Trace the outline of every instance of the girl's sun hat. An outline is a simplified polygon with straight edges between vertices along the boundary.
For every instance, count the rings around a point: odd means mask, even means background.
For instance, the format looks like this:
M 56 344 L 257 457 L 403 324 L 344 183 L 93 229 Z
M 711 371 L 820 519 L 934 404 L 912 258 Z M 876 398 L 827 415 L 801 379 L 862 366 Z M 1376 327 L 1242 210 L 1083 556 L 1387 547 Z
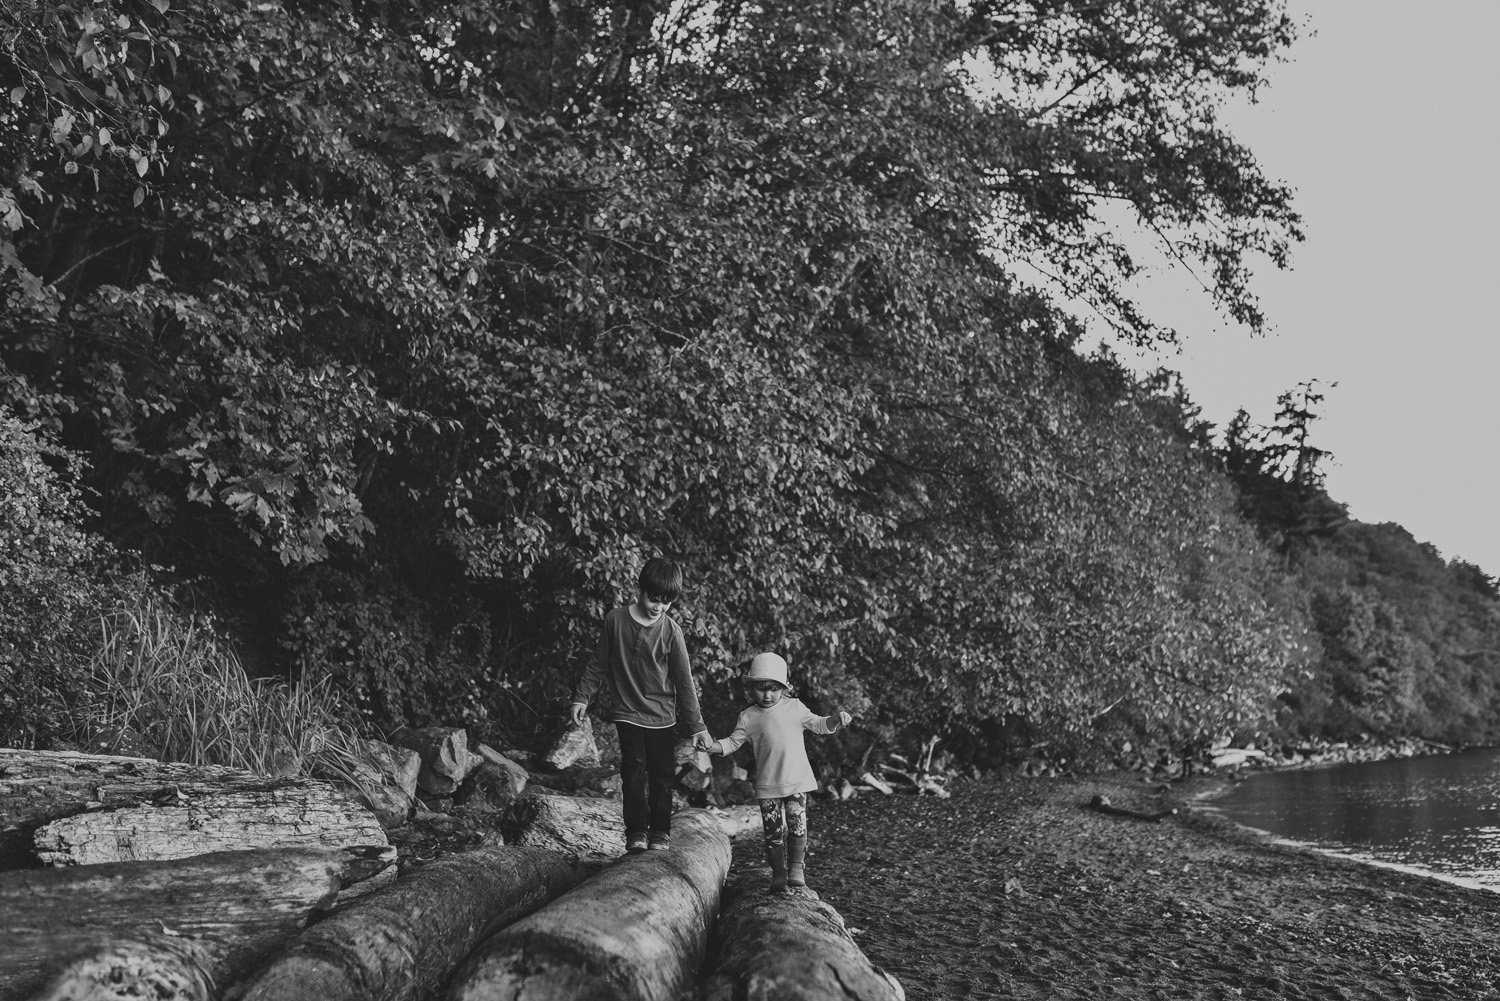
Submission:
M 753 658 L 743 680 L 748 682 L 759 681 L 774 681 L 784 686 L 788 686 L 788 669 L 786 661 L 776 653 L 762 652 Z

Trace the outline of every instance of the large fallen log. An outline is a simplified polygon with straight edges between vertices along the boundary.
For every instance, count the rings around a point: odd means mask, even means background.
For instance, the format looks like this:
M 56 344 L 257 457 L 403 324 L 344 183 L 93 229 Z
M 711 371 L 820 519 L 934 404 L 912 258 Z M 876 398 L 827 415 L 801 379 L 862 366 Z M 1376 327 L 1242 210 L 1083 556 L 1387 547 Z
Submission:
M 277 789 L 184 797 L 176 806 L 139 806 L 78 814 L 42 825 L 34 834 L 37 857 L 49 865 L 88 865 L 125 861 L 173 860 L 219 851 L 300 847 L 387 846 L 386 834 L 370 810 L 330 788 L 304 788 L 296 790 Z
M 307 929 L 246 984 L 239 1001 L 398 1001 L 427 996 L 488 934 L 530 913 L 575 884 L 573 869 L 560 855 L 539 849 L 498 845 L 480 848 L 424 865 L 389 886 Z
M 331 907 L 343 888 L 366 880 L 393 861 L 390 848 L 362 849 L 307 848 L 216 853 L 179 861 L 119 863 L 80 867 L 26 869 L 0 873 L 0 1001 L 31 996 L 50 978 L 56 978 L 52 998 L 104 997 L 93 988 L 113 983 L 123 996 L 205 997 L 202 983 L 229 983 L 244 976 L 276 947 L 290 940 L 313 915 Z M 139 990 L 142 984 L 180 985 L 151 992 Z M 131 995 L 127 981 L 139 992 Z
M 627 855 L 535 913 L 502 930 L 480 945 L 455 975 L 447 997 L 452 1001 L 573 1001 L 577 999 L 617 999 L 621 1001 L 676 1001 L 693 982 L 706 944 L 708 927 L 717 911 L 721 889 L 730 861 L 730 842 L 715 820 L 699 811 L 686 811 L 674 817 L 672 849 Z
M 305 846 L 334 847 L 389 844 L 374 816 L 333 784 L 309 778 L 271 778 L 235 769 L 66 752 L 0 750 L 0 869 L 42 861 L 53 864 L 88 864 L 180 858 L 214 851 Z
M 747 999 L 774 998 L 778 1001 L 904 1001 L 904 991 L 898 981 L 871 963 L 853 939 L 837 911 L 809 890 L 773 894 L 747 882 L 732 886 L 725 894 L 725 905 L 714 927 L 707 970 L 699 992 L 703 1001 L 743 1001 Z

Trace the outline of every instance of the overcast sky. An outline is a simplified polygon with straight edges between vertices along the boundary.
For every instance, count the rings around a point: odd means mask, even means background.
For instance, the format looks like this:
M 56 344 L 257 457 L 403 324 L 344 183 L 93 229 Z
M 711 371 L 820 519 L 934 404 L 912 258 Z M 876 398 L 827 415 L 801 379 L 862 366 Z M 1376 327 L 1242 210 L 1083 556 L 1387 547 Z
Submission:
M 1167 271 L 1144 284 L 1139 293 L 1148 309 L 1183 335 L 1184 353 L 1162 361 L 1182 372 L 1189 393 L 1220 428 L 1243 406 L 1259 424 L 1271 423 L 1278 394 L 1309 378 L 1329 384 L 1313 443 L 1335 454 L 1327 473 L 1327 490 L 1360 521 L 1400 523 L 1420 540 L 1500 575 L 1500 457 L 1496 433 L 1500 370 L 1500 136 L 1500 0 L 1292 0 L 1291 11 L 1305 29 L 1287 64 L 1273 66 L 1259 105 L 1225 109 L 1231 131 L 1254 151 L 1268 174 L 1293 186 L 1307 237 L 1287 273 L 1265 264 L 1255 284 L 1274 329 L 1260 339 L 1216 316 L 1205 295 L 1179 272 Z

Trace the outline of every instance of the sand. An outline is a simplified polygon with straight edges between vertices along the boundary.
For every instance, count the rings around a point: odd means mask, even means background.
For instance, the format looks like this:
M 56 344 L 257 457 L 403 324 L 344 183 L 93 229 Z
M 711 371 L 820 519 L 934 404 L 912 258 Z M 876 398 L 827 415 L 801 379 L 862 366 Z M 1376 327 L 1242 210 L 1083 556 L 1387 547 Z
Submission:
M 1500 894 L 1276 844 L 1196 804 L 1213 780 L 1199 780 L 1166 790 L 1125 774 L 1081 779 L 980 779 L 956 781 L 950 800 L 904 794 L 812 801 L 808 884 L 840 912 L 870 958 L 900 979 L 911 1000 L 960 998 L 1383 999 L 1500 997 Z M 1087 805 L 1096 793 L 1121 806 L 1149 813 L 1176 806 L 1179 814 L 1155 823 L 1100 813 Z M 753 840 L 736 848 L 735 869 L 760 866 L 759 845 Z

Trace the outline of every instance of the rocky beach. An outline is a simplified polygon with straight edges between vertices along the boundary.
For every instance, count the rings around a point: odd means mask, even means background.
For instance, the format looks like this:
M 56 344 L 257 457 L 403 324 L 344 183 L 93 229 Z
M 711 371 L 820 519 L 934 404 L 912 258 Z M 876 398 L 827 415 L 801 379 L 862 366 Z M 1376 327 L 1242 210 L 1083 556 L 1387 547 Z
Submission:
M 839 910 L 870 958 L 900 979 L 911 1001 L 957 998 L 1328 999 L 1494 998 L 1500 995 L 1500 895 L 1277 843 L 1215 814 L 1210 797 L 1225 781 L 1208 776 L 1165 786 L 1120 773 L 1087 778 L 991 778 L 955 780 L 950 799 L 904 794 L 813 801 L 808 884 Z M 760 867 L 760 843 L 751 838 L 735 846 L 735 868 Z M 1178 811 L 1156 822 L 1091 808 L 1095 797 L 1143 814 Z

